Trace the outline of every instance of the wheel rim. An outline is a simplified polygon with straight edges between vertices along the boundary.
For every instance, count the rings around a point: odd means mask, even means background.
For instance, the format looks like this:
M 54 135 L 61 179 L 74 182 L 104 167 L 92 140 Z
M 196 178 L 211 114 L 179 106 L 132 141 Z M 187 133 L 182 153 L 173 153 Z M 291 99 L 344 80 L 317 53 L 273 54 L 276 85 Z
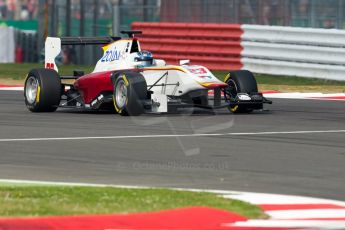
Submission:
M 237 87 L 235 82 L 231 79 L 227 81 L 227 83 L 229 87 L 228 90 L 229 95 L 234 98 L 237 96 Z
M 37 79 L 35 77 L 31 76 L 32 77 L 29 77 L 26 84 L 25 91 L 27 101 L 31 104 L 35 102 L 37 97 L 38 88 L 39 84 Z
M 228 88 L 223 92 L 225 92 L 225 96 L 227 100 L 231 100 L 229 99 L 234 98 L 237 96 L 237 87 L 235 82 L 231 79 L 229 79 L 226 83 L 228 84 Z
M 228 90 L 227 88 L 225 96 L 230 100 L 230 98 L 235 98 L 237 95 L 237 87 L 235 82 L 231 79 L 230 78 L 227 82 L 228 86 Z M 235 112 L 237 111 L 239 106 L 237 105 L 233 105 L 229 107 L 229 108 L 231 112 Z
M 117 107 L 121 109 L 122 108 L 125 106 L 127 98 L 127 88 L 124 81 L 122 80 L 120 80 L 117 85 L 115 94 L 116 102 Z

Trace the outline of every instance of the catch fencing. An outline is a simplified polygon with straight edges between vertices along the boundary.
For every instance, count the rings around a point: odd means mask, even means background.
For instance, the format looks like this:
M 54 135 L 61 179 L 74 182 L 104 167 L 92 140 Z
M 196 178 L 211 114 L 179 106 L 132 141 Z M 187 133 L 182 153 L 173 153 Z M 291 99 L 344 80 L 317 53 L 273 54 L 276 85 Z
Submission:
M 18 64 L 23 62 L 28 63 L 35 63 L 39 61 L 43 62 L 43 57 L 44 56 L 40 57 L 41 53 L 39 51 L 37 47 L 37 38 L 38 34 L 34 31 L 16 30 L 15 33 L 15 41 L 16 45 L 15 60 Z

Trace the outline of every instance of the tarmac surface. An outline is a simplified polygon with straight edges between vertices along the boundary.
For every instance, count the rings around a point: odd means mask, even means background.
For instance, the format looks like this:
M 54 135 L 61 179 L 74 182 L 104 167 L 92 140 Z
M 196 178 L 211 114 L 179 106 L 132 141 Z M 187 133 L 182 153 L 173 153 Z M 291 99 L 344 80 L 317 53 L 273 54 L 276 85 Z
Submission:
M 234 115 L 225 110 L 213 112 L 200 110 L 196 111 L 184 110 L 178 114 L 160 115 L 145 115 L 138 117 L 125 117 L 112 113 L 99 113 L 60 109 L 54 113 L 30 113 L 25 106 L 22 92 L 14 91 L 0 91 L 0 179 L 15 179 L 114 184 L 235 190 L 254 192 L 277 193 L 319 197 L 344 200 L 345 186 L 345 101 L 273 99 L 274 104 L 265 106 L 269 111 L 257 112 L 241 115 Z M 298 132 L 300 131 L 319 131 L 317 132 Z

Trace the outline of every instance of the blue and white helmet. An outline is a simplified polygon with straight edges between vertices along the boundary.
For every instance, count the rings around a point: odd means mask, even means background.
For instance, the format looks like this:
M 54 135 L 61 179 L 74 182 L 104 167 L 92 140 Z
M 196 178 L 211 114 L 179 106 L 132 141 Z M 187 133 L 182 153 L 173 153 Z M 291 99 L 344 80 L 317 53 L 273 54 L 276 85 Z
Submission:
M 144 67 L 148 66 L 152 66 L 153 64 L 153 56 L 151 52 L 147 51 L 139 51 L 141 52 L 137 52 L 135 58 L 134 56 L 134 61 L 137 62 L 138 62 L 138 64 Z

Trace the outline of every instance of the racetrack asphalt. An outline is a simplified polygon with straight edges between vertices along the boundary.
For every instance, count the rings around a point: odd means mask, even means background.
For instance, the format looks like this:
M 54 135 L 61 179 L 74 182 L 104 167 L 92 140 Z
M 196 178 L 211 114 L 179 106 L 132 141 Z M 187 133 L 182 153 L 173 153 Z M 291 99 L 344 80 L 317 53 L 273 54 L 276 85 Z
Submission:
M 296 131 L 345 130 L 345 101 L 333 101 L 273 99 L 274 105 L 267 105 L 268 111 L 242 115 L 233 115 L 225 110 L 215 112 L 183 110 L 179 114 L 159 115 L 145 115 L 138 117 L 122 117 L 113 113 L 105 113 L 85 112 L 61 109 L 54 113 L 31 113 L 25 108 L 22 91 L 0 91 L 0 175 L 0 179 L 15 179 L 114 184 L 235 190 L 300 195 L 344 200 L 345 188 L 345 133 L 293 133 Z M 158 135 L 192 134 L 197 133 L 251 133 L 251 135 L 187 136 L 162 137 Z M 1 141 L 5 139 L 36 138 L 57 138 L 68 137 L 62 140 Z M 110 136 L 122 136 L 117 139 L 69 139 L 69 137 L 109 137 Z M 259 132 L 278 132 L 268 135 L 255 135 Z

